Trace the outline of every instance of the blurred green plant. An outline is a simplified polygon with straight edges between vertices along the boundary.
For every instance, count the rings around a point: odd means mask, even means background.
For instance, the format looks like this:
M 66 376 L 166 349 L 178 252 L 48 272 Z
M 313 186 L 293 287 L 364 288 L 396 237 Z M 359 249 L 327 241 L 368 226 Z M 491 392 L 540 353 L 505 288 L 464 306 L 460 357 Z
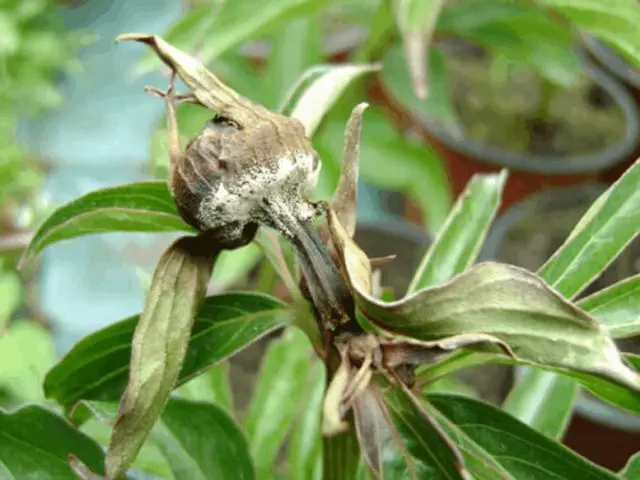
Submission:
M 165 252 L 152 278 L 144 312 L 87 336 L 48 372 L 43 382 L 44 396 L 56 406 L 31 406 L 0 414 L 0 469 L 13 479 L 36 473 L 46 478 L 114 479 L 144 473 L 163 478 L 332 478 L 510 479 L 515 478 L 580 478 L 613 479 L 619 476 L 586 460 L 554 440 L 562 436 L 575 392 L 572 381 L 615 406 L 640 414 L 640 359 L 618 351 L 613 338 L 640 334 L 640 303 L 627 301 L 639 278 L 633 277 L 573 304 L 571 299 L 588 286 L 640 231 L 640 160 L 592 205 L 559 249 L 536 274 L 500 263 L 474 264 L 499 205 L 507 173 L 475 176 L 454 204 L 416 271 L 406 296 L 393 301 L 381 301 L 375 292 L 382 291 L 371 266 L 382 261 L 368 258 L 353 242 L 361 124 L 366 139 L 369 114 L 361 103 L 349 114 L 337 183 L 322 230 L 354 302 L 345 324 L 324 325 L 318 313 L 327 306 L 306 301 L 299 265 L 272 230 L 263 231 L 255 238 L 266 257 L 261 287 L 269 293 L 246 292 L 205 293 L 218 252 L 213 237 L 184 235 Z M 198 233 L 180 217 L 165 181 L 129 184 L 89 193 L 57 209 L 40 227 L 24 257 L 27 261 L 51 244 L 85 235 L 116 231 Z M 502 409 L 482 403 L 451 377 L 452 372 L 487 363 L 527 365 L 543 375 L 560 375 L 553 404 L 531 409 L 533 392 L 523 381 Z M 311 132 L 329 112 L 340 92 L 377 68 L 366 64 L 356 68 L 342 65 L 324 69 L 294 97 L 292 112 L 304 121 L 305 132 Z M 226 359 L 276 329 L 282 332 L 268 347 L 247 412 L 238 412 L 232 397 Z M 208 98 L 202 86 L 211 76 L 195 59 L 147 38 L 172 66 L 181 65 L 182 77 L 199 100 Z M 286 289 L 286 301 L 273 295 L 276 277 Z M 637 462 L 633 458 L 625 469 L 632 472 Z M 77 428 L 59 418 L 62 412 Z

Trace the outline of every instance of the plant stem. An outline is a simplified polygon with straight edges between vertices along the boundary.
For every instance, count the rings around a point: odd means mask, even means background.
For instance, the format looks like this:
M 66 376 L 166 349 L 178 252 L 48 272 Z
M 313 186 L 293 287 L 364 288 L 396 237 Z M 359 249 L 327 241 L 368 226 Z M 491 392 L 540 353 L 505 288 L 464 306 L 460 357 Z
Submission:
M 338 435 L 323 438 L 323 480 L 347 480 L 356 479 L 359 467 L 360 453 L 356 433 L 354 428 L 350 428 L 348 432 Z

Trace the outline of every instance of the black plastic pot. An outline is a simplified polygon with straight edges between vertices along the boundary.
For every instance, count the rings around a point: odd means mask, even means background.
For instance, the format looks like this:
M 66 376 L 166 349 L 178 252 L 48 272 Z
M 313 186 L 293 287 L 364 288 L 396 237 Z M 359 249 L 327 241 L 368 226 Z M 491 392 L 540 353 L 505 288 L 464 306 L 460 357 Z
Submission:
M 480 258 L 484 260 L 497 260 L 521 266 L 533 271 L 537 270 L 557 247 L 561 245 L 576 223 L 605 189 L 603 184 L 592 184 L 553 189 L 535 195 L 512 207 L 498 218 L 490 232 Z M 618 470 L 637 449 L 640 444 L 640 418 L 618 410 L 588 394 L 581 394 L 576 403 L 576 413 L 565 439 L 566 444 L 583 455 L 606 467 Z M 599 290 L 622 278 L 616 278 L 616 266 L 628 267 L 640 260 L 640 242 L 634 241 L 628 248 L 583 295 Z M 617 343 L 626 351 L 640 351 L 639 339 L 628 339 Z M 624 272 L 625 277 L 633 272 Z
M 503 210 L 529 196 L 549 187 L 587 183 L 597 181 L 601 172 L 606 171 L 627 160 L 640 141 L 640 114 L 632 96 L 616 78 L 599 67 L 582 49 L 578 49 L 584 72 L 600 90 L 605 92 L 621 110 L 625 119 L 625 131 L 619 140 L 601 151 L 594 153 L 564 156 L 523 154 L 455 135 L 450 132 L 437 120 L 428 118 L 425 114 L 409 105 L 400 104 L 384 84 L 376 85 L 372 91 L 373 99 L 385 104 L 404 128 L 418 124 L 427 142 L 434 146 L 446 161 L 450 179 L 455 195 L 460 194 L 474 174 L 480 172 L 494 172 L 506 167 L 511 172 L 503 194 Z

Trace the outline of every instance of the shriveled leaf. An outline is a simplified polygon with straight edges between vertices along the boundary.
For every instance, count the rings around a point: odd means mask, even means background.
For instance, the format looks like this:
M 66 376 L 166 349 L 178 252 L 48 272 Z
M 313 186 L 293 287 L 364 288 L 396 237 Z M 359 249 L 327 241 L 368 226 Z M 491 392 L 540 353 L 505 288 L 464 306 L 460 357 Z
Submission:
M 162 414 L 158 432 L 154 432 L 153 439 L 169 462 L 176 480 L 210 480 L 227 479 L 231 480 L 254 479 L 255 475 L 247 442 L 238 426 L 234 422 L 223 410 L 213 404 L 176 398 L 171 398 Z
M 288 479 L 293 480 L 320 480 L 322 476 L 322 439 L 321 430 L 322 404 L 326 382 L 326 373 L 325 366 L 319 362 L 314 362 L 310 369 L 304 391 L 305 397 L 300 407 L 300 413 L 293 426 L 288 446 Z
M 24 255 L 22 263 L 25 263 L 48 246 L 57 242 L 91 234 L 114 232 L 145 232 L 194 231 L 179 216 L 174 202 L 168 190 L 166 182 L 154 181 L 134 183 L 95 191 L 78 198 L 62 206 L 53 212 L 38 229 Z
M 271 345 L 263 361 L 245 421 L 245 430 L 257 471 L 262 474 L 270 471 L 280 448 L 291 428 L 301 401 L 306 392 L 301 388 L 307 378 L 313 351 L 305 334 L 298 329 L 290 328 L 283 333 L 282 338 Z
M 346 390 L 348 389 L 354 375 L 349 359 L 344 350 L 341 350 L 340 364 L 331 377 L 331 381 L 327 387 L 323 402 L 322 429 L 323 436 L 328 437 L 334 436 L 348 430 L 349 424 L 344 420 L 345 412 L 343 403 Z
M 398 454 L 385 467 L 385 471 L 390 470 L 395 473 L 387 478 L 397 478 L 400 472 L 404 473 L 403 477 L 415 478 L 450 479 L 471 479 L 460 451 L 433 417 L 424 410 L 417 399 L 406 390 L 396 389 L 391 389 L 384 396 L 386 406 L 395 427 L 410 457 L 407 459 Z
M 565 432 L 573 412 L 573 406 L 579 391 L 578 384 L 572 379 L 549 372 L 537 369 L 528 369 L 523 374 L 515 388 L 511 390 L 503 405 L 504 411 L 514 416 L 550 438 L 561 440 Z
M 251 293 L 226 293 L 209 297 L 204 301 L 197 315 L 192 331 L 186 356 L 177 384 L 182 384 L 289 321 L 289 310 L 281 301 L 263 294 Z M 139 317 L 134 316 L 91 334 L 77 343 L 47 375 L 44 385 L 46 398 L 55 400 L 68 410 L 81 400 L 92 400 L 111 401 L 118 400 L 124 391 L 128 376 L 132 339 Z
M 640 275 L 636 275 L 610 286 L 579 301 L 578 305 L 587 311 L 608 328 L 612 337 L 617 338 L 625 338 L 640 335 Z
M 155 271 L 144 309 L 133 335 L 129 379 L 121 401 L 117 420 L 114 427 L 105 460 L 105 467 L 108 479 L 116 479 L 126 471 L 135 458 L 155 423 L 161 414 L 176 383 L 183 365 L 194 321 L 207 287 L 219 249 L 205 237 L 183 237 L 175 242 L 163 255 Z
M 0 477 L 8 479 L 43 479 L 78 480 L 68 462 L 69 455 L 74 455 L 92 470 L 101 474 L 104 472 L 104 455 L 99 445 L 57 415 L 39 406 L 27 406 L 10 413 L 0 410 Z
M 640 478 L 640 451 L 630 458 L 628 462 L 620 473 L 620 477 L 625 480 L 632 480 Z
M 344 227 L 350 238 L 354 236 L 356 224 L 357 202 L 357 188 L 359 172 L 359 146 L 362 127 L 362 117 L 366 108 L 368 107 L 368 103 L 361 103 L 353 109 L 345 130 L 344 139 L 344 146 L 339 181 L 331 202 L 331 208 L 335 213 L 340 222 Z
M 565 242 L 539 270 L 538 274 L 561 294 L 568 298 L 575 296 L 592 281 L 614 260 L 627 244 L 633 240 L 640 231 L 640 162 L 636 162 L 624 175 L 596 200 L 578 223 Z
M 505 169 L 500 174 L 480 175 L 475 175 L 470 181 L 462 195 L 457 200 L 440 232 L 420 264 L 407 291 L 411 293 L 426 287 L 443 284 L 457 274 L 461 273 L 474 263 L 483 244 L 488 230 L 500 204 L 502 191 L 507 177 L 507 173 Z
M 564 480 L 583 479 L 596 480 L 617 478 L 614 474 L 592 463 L 560 444 L 544 436 L 495 407 L 463 396 L 441 395 L 430 395 L 423 406 L 459 447 L 463 453 L 467 467 L 475 479 L 482 480 L 541 478 L 555 478 Z
M 425 61 L 440 11 L 444 4 L 445 0 L 394 0 L 394 10 L 396 21 L 403 38 L 403 46 L 408 67 L 411 75 L 414 92 L 418 98 L 426 98 L 428 91 L 426 66 Z
M 521 268 L 495 263 L 483 263 L 473 267 L 443 286 L 428 288 L 396 302 L 383 302 L 372 297 L 357 285 L 357 303 L 368 319 L 383 329 L 421 340 L 435 340 L 465 332 L 483 333 L 501 339 L 521 360 L 599 375 L 635 390 L 640 390 L 640 377 L 623 363 L 618 350 L 605 328 L 587 314 L 562 298 L 537 276 Z
M 381 474 L 383 462 L 383 446 L 389 435 L 388 419 L 387 419 L 382 400 L 377 393 L 371 387 L 366 389 L 354 398 L 353 410 L 354 422 L 356 431 L 364 460 L 370 469 L 378 476 Z
M 290 116 L 297 119 L 304 125 L 307 136 L 311 138 L 322 119 L 350 83 L 359 76 L 378 70 L 381 66 L 373 64 L 369 65 L 347 64 L 335 66 L 314 80 L 301 95 L 292 111 Z

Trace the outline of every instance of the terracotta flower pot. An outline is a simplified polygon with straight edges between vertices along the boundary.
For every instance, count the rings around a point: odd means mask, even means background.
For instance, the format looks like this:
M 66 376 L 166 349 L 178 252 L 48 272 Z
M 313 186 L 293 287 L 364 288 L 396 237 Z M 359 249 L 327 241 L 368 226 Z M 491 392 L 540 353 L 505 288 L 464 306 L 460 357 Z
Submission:
M 379 79 L 372 84 L 370 94 L 372 101 L 380 104 L 402 129 L 418 129 L 428 143 L 438 151 L 446 163 L 454 194 L 459 195 L 476 172 L 495 172 L 508 167 L 510 174 L 503 195 L 502 210 L 535 193 L 550 187 L 587 183 L 599 180 L 601 174 L 628 159 L 640 141 L 640 115 L 631 95 L 614 77 L 601 69 L 583 53 L 580 53 L 583 70 L 595 89 L 617 107 L 624 120 L 622 124 L 624 129 L 615 141 L 599 151 L 570 155 L 521 153 L 475 140 L 464 133 L 455 135 L 438 120 L 432 117 L 428 118 L 425 112 L 411 107 L 406 100 L 401 103 L 398 97 Z
M 539 193 L 512 207 L 497 219 L 490 232 L 481 257 L 482 261 L 493 259 L 517 265 L 536 271 L 562 243 L 580 218 L 604 190 L 605 186 L 601 184 L 591 184 L 552 189 Z M 629 457 L 636 452 L 640 443 L 640 418 L 617 409 L 587 393 L 582 393 L 577 400 L 575 412 L 564 442 L 580 454 L 603 466 L 617 471 L 624 465 Z M 581 296 L 600 290 L 611 284 L 640 272 L 640 241 L 635 240 L 627 248 Z M 640 337 L 616 341 L 622 351 L 640 353 Z
M 634 67 L 621 57 L 612 49 L 588 34 L 583 34 L 582 36 L 585 47 L 593 59 L 604 69 L 610 73 L 617 79 L 627 87 L 633 97 L 637 108 L 640 109 L 640 70 Z M 618 165 L 603 172 L 602 179 L 607 182 L 615 181 L 636 159 L 640 157 L 640 142 L 633 151 Z

